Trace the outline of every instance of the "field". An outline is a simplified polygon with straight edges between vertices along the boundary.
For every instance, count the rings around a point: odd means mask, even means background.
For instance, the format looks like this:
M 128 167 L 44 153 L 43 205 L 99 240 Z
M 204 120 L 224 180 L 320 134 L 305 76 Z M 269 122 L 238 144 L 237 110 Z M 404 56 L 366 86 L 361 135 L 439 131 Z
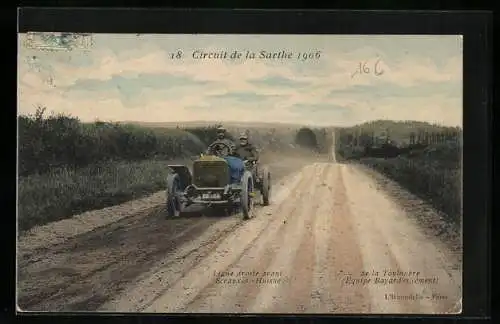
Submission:
M 337 129 L 336 154 L 341 158 L 363 164 L 385 175 L 394 180 L 414 194 L 427 201 L 438 210 L 442 212 L 450 223 L 460 226 L 462 193 L 461 186 L 462 181 L 461 158 L 462 150 L 460 129 L 440 126 L 426 123 L 412 122 L 377 121 L 349 128 Z M 370 154 L 377 145 L 380 154 L 374 156 Z
M 107 207 L 140 197 L 165 188 L 165 179 L 170 170 L 166 165 L 172 162 L 181 163 L 189 163 L 191 157 L 205 150 L 207 146 L 216 136 L 216 125 L 191 124 L 187 125 L 165 124 L 145 125 L 130 123 L 118 123 L 106 122 L 82 123 L 78 119 L 62 115 L 44 115 L 44 109 L 39 109 L 34 116 L 19 116 L 18 121 L 19 147 L 18 180 L 18 221 L 21 232 L 34 226 L 70 217 L 75 214 L 89 210 Z M 234 137 L 241 132 L 248 132 L 253 142 L 262 150 L 283 151 L 293 148 L 297 131 L 296 125 L 253 125 L 249 128 L 234 124 L 226 126 L 230 136 Z

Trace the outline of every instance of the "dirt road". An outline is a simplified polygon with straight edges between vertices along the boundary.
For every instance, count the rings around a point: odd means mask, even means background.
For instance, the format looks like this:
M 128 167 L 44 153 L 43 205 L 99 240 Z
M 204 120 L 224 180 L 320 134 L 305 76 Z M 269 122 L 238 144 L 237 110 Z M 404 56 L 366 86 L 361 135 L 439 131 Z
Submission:
M 334 158 L 319 160 L 289 159 L 270 168 L 275 177 L 271 206 L 259 208 L 254 218 L 244 222 L 240 216 L 220 217 L 187 217 L 166 221 L 160 199 L 157 204 L 117 221 L 85 233 L 54 241 L 56 245 L 29 248 L 29 239 L 25 238 L 19 252 L 18 291 L 20 308 L 25 310 L 142 312 L 307 313 L 447 313 L 460 311 L 461 289 L 461 246 L 458 238 L 448 242 L 438 238 L 436 228 L 442 231 L 447 228 L 435 211 L 382 177 L 355 165 L 337 163 Z M 399 195 L 389 194 L 391 188 Z

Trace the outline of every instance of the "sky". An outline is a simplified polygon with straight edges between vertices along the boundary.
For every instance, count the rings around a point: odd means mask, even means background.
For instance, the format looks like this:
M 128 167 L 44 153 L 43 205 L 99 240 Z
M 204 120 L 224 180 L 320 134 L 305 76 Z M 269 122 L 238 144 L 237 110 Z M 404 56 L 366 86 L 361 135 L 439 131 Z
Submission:
M 230 121 L 275 122 L 331 126 L 347 126 L 378 119 L 425 121 L 450 126 L 462 126 L 462 37 L 457 35 L 269 35 L 93 34 L 89 46 L 57 51 L 41 50 L 34 42 L 27 46 L 25 33 L 19 36 L 18 65 L 18 114 L 33 114 L 38 106 L 45 106 L 49 112 L 70 114 L 84 121 L 139 121 L 143 122 Z M 260 58 L 261 51 L 268 53 L 292 53 L 290 58 Z M 219 53 L 227 51 L 227 58 L 199 58 L 200 53 Z M 304 60 L 297 58 L 302 53 L 310 54 L 311 58 Z M 231 52 L 242 53 L 240 58 L 231 58 Z M 183 53 L 180 59 L 174 58 L 179 49 Z M 255 54 L 255 58 L 246 57 L 247 52 Z

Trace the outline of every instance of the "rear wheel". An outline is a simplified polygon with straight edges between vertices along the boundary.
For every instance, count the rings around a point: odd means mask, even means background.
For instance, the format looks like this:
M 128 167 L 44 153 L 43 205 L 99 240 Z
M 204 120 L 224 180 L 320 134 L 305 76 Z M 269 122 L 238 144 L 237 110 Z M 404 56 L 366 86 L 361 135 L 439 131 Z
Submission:
M 243 175 L 242 185 L 241 198 L 240 196 L 241 202 L 241 207 L 244 219 L 249 219 L 252 217 L 253 211 L 253 184 L 252 177 L 249 173 L 245 173 L 244 177 Z
M 261 185 L 261 190 L 263 201 L 263 205 L 267 207 L 270 203 L 271 187 L 271 177 L 270 173 L 267 168 L 264 168 L 262 174 L 263 172 L 263 177 Z
M 182 192 L 180 188 L 180 179 L 178 174 L 171 174 L 167 176 L 166 208 L 168 217 L 179 217 L 181 213 L 183 208 L 183 204 L 181 200 Z

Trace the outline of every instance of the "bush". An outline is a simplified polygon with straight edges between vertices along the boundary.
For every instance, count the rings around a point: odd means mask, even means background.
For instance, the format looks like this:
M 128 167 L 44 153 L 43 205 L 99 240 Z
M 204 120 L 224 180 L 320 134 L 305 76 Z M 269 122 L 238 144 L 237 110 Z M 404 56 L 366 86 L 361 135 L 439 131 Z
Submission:
M 195 128 L 186 130 L 167 128 L 151 128 L 107 122 L 81 123 L 78 119 L 62 115 L 43 116 L 44 109 L 40 109 L 34 116 L 18 116 L 19 157 L 19 175 L 24 176 L 36 173 L 43 173 L 57 167 L 76 168 L 85 167 L 92 163 L 117 160 L 128 161 L 137 161 L 151 159 L 171 159 L 196 154 L 204 150 L 207 144 L 215 138 L 215 127 Z
M 304 127 L 299 129 L 295 136 L 295 144 L 316 150 L 321 153 L 329 153 L 333 144 L 332 139 L 331 132 L 324 128 L 312 128 Z

